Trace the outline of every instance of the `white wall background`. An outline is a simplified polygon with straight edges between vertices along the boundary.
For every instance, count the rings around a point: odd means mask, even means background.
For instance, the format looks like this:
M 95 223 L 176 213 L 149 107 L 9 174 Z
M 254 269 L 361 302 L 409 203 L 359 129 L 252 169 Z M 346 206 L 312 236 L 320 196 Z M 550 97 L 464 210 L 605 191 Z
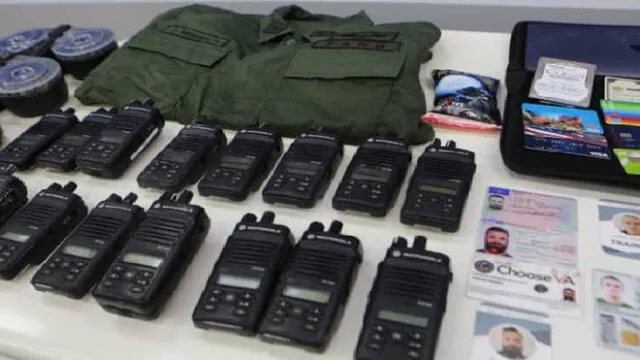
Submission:
M 263 0 L 229 0 L 215 1 L 181 0 L 15 0 L 0 0 L 0 35 L 30 27 L 68 23 L 77 25 L 104 26 L 114 29 L 119 37 L 128 37 L 144 26 L 153 16 L 174 7 L 196 2 L 207 3 L 243 12 L 267 13 L 277 6 L 296 3 L 312 11 L 346 16 L 363 9 L 377 22 L 429 20 L 444 29 L 509 32 L 515 23 L 522 20 L 540 20 L 591 23 L 606 23 L 640 25 L 640 0 L 345 0 L 293 0 L 285 1 Z
M 425 4 L 473 5 L 496 6 L 516 6 L 546 8 L 564 8 L 589 9 L 636 9 L 640 8 L 640 1 L 636 0 L 447 0 L 401 0 L 400 3 L 405 2 Z M 0 0 L 0 4 L 23 3 L 21 4 L 38 3 L 53 3 L 57 4 L 68 3 L 146 3 L 179 2 L 186 3 L 209 2 L 205 0 L 176 0 L 172 1 L 164 0 Z M 299 0 L 295 3 L 314 2 L 309 0 Z M 341 2 L 341 0 L 325 0 L 328 2 Z M 353 2 L 369 2 L 366 0 L 356 0 Z M 391 1 L 379 0 L 379 2 L 393 2 Z

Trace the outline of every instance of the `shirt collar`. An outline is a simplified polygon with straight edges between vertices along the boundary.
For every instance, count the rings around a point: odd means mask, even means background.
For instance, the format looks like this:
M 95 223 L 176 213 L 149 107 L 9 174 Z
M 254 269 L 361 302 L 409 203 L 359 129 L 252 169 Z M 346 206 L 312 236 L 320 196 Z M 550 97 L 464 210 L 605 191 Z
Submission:
M 302 20 L 312 20 L 315 16 L 306 10 L 296 5 L 289 5 L 276 8 L 270 15 L 269 15 L 260 19 L 260 31 L 259 42 L 262 43 L 267 42 L 273 39 L 293 32 L 293 29 L 289 26 L 289 21 Z
M 327 15 L 316 15 L 296 5 L 290 5 L 277 8 L 269 15 L 261 18 L 259 22 L 259 34 L 258 43 L 265 43 L 282 36 L 293 33 L 294 29 L 291 27 L 290 22 L 295 21 L 306 21 L 321 20 Z M 363 10 L 350 17 L 354 20 L 354 25 L 359 22 L 368 26 L 373 26 L 373 23 Z
M 260 29 L 258 43 L 265 43 L 279 37 L 293 32 L 293 29 L 289 26 L 288 22 L 279 15 L 275 13 L 273 13 L 260 19 Z

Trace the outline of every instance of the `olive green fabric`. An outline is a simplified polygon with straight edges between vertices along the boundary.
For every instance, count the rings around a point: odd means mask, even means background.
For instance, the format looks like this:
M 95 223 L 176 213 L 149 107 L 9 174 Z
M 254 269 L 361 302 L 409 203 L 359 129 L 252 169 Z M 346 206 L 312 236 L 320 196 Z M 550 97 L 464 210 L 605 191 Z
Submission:
M 181 105 L 187 92 L 196 80 L 214 69 L 221 72 L 227 64 L 238 61 L 244 53 L 256 51 L 250 46 L 258 28 L 259 17 L 251 15 L 244 15 L 221 9 L 200 5 L 193 5 L 168 11 L 155 18 L 152 22 L 106 59 L 100 66 L 91 72 L 74 94 L 83 104 L 106 104 L 120 107 L 133 99 L 153 99 L 155 104 L 168 119 L 178 119 L 191 120 L 196 113 L 178 114 L 177 110 Z
M 433 135 L 431 127 L 420 122 L 420 116 L 425 113 L 425 103 L 418 76 L 420 64 L 431 57 L 430 48 L 439 40 L 440 30 L 430 23 L 407 23 L 374 25 L 364 12 L 347 17 L 313 14 L 297 6 L 280 7 L 267 16 L 237 13 L 203 5 L 193 5 L 166 12 L 158 17 L 106 60 L 86 78 L 75 94 L 84 104 L 105 104 L 120 106 L 134 99 L 152 98 L 165 117 L 185 123 L 197 117 L 216 121 L 225 128 L 239 128 L 258 122 L 272 124 L 283 136 L 294 136 L 304 129 L 323 127 L 337 132 L 345 142 L 358 142 L 377 131 L 392 131 L 414 143 L 427 142 Z
M 202 81 L 225 73 L 228 65 L 239 61 L 248 54 L 269 50 L 273 44 L 267 40 L 276 39 L 284 32 L 286 24 L 266 20 L 277 14 L 290 15 L 302 19 L 298 25 L 302 29 L 325 24 L 329 27 L 346 23 L 369 27 L 372 23 L 364 12 L 345 18 L 328 15 L 313 15 L 295 6 L 277 8 L 272 15 L 247 15 L 205 5 L 190 5 L 168 11 L 153 19 L 150 24 L 134 36 L 123 46 L 106 59 L 100 66 L 91 72 L 74 94 L 83 104 L 103 104 L 121 106 L 135 99 L 153 99 L 155 104 L 168 119 L 175 119 L 186 123 L 195 118 L 202 104 L 211 95 L 197 92 L 211 89 Z

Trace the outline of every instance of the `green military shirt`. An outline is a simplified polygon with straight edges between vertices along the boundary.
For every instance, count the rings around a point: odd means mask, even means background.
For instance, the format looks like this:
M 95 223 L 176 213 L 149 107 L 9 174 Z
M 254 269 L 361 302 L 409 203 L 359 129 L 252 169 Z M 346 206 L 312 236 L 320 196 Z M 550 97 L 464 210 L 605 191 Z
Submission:
M 292 16 L 300 19 L 299 24 L 291 24 L 302 29 L 313 29 L 313 24 L 328 28 L 348 24 L 356 26 L 371 26 L 372 22 L 363 12 L 344 18 L 328 15 L 314 15 L 296 6 L 287 6 L 276 9 L 273 15 L 248 15 L 203 5 L 190 5 L 165 12 L 157 17 L 146 27 L 134 36 L 121 48 L 115 52 L 88 76 L 77 90 L 75 96 L 85 104 L 103 104 L 121 106 L 134 99 L 152 99 L 166 118 L 189 122 L 200 114 L 203 108 L 219 91 L 214 80 L 229 71 L 230 67 L 248 55 L 271 50 L 281 36 L 282 23 L 271 20 L 278 16 L 287 17 Z
M 261 21 L 260 36 L 263 42 L 277 42 L 271 51 L 253 54 L 232 65 L 224 75 L 209 80 L 218 92 L 203 103 L 201 116 L 216 120 L 226 127 L 241 127 L 255 122 L 275 124 L 283 136 L 294 136 L 302 130 L 324 127 L 339 134 L 346 143 L 359 143 L 374 133 L 393 131 L 413 144 L 427 141 L 433 137 L 433 129 L 419 120 L 426 110 L 424 96 L 418 76 L 420 65 L 431 58 L 430 48 L 439 40 L 440 30 L 430 23 L 403 23 L 361 27 L 348 24 L 332 27 L 308 27 L 297 18 L 274 15 Z M 280 27 L 279 38 L 273 38 L 265 29 L 273 26 Z

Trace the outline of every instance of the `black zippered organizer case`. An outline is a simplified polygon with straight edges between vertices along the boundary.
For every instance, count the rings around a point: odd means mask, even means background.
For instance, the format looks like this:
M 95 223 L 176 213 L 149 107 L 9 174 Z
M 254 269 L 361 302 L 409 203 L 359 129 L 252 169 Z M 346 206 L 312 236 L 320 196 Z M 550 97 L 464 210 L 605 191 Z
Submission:
M 511 35 L 509 58 L 509 63 L 506 74 L 507 99 L 505 103 L 504 118 L 500 141 L 501 156 L 506 166 L 513 172 L 530 175 L 559 177 L 635 186 L 640 185 L 640 175 L 631 175 L 626 173 L 612 150 L 614 135 L 605 123 L 599 101 L 605 97 L 604 83 L 607 76 L 630 78 L 640 78 L 640 27 L 628 26 L 593 25 L 540 22 L 527 22 L 516 23 Z M 525 141 L 522 108 L 522 103 L 538 103 L 548 105 L 553 105 L 528 96 L 537 66 L 537 61 L 541 56 L 596 64 L 597 67 L 589 109 L 597 111 L 609 148 L 609 160 L 585 156 L 525 149 Z

